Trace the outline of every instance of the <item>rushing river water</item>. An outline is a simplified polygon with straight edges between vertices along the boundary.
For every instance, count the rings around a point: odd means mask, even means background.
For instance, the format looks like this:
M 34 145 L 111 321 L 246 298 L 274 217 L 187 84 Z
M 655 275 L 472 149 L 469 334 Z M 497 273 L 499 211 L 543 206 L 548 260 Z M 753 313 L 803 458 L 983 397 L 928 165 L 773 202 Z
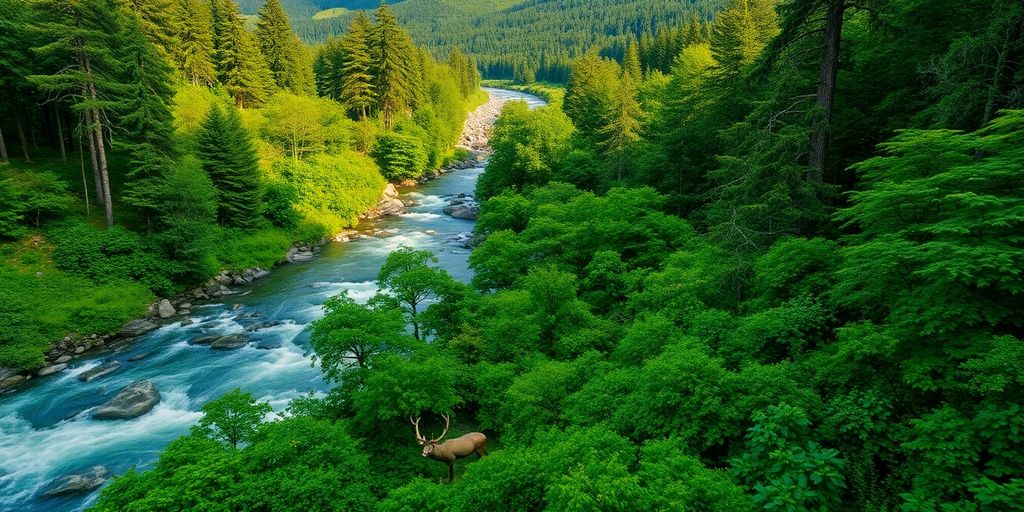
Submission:
M 473 222 L 442 216 L 441 209 L 453 194 L 472 193 L 482 168 L 454 171 L 414 189 L 400 190 L 402 199 L 415 202 L 407 214 L 365 222 L 359 229 L 372 234 L 349 242 L 328 244 L 316 260 L 277 267 L 271 275 L 218 302 L 193 306 L 192 325 L 168 324 L 123 348 L 75 360 L 68 370 L 53 376 L 33 379 L 23 390 L 0 398 L 0 511 L 50 512 L 80 510 L 94 501 L 97 494 L 45 499 L 37 497 L 52 479 L 101 464 L 117 475 L 133 466 L 143 469 L 150 467 L 166 444 L 185 433 L 200 417 L 203 404 L 237 387 L 282 410 L 293 397 L 327 388 L 319 369 L 310 366 L 307 325 L 322 316 L 321 303 L 346 289 L 357 300 L 366 300 L 376 292 L 375 276 L 389 253 L 403 246 L 432 250 L 439 258 L 441 266 L 462 282 L 472 278 L 467 263 L 469 250 L 451 241 L 453 237 L 473 230 Z M 141 379 L 151 380 L 161 392 L 161 402 L 148 414 L 129 421 L 100 421 L 90 418 L 91 410 L 131 383 Z M 254 313 L 263 315 L 258 321 L 280 321 L 280 325 L 253 333 L 251 345 L 235 351 L 216 351 L 204 346 L 189 346 L 188 340 L 206 334 L 242 333 L 248 323 L 238 317 Z M 110 360 L 125 362 L 116 372 L 88 383 L 78 381 L 77 375 Z M 506 90 L 488 90 L 495 97 L 527 100 L 534 107 L 544 103 L 535 97 Z M 260 342 L 280 343 L 280 348 L 265 350 L 254 348 Z

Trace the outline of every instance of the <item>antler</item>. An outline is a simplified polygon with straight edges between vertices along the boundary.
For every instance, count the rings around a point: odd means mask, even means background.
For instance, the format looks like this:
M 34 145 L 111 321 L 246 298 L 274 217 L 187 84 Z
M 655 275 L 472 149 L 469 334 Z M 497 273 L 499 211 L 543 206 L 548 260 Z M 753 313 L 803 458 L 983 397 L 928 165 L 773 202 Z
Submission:
M 440 415 L 444 418 L 446 424 L 442 433 L 440 436 L 432 440 L 431 442 L 436 442 L 441 440 L 446 434 L 449 428 L 450 424 L 450 417 L 448 414 L 444 413 Z
M 411 415 L 409 418 L 410 423 L 414 426 L 417 440 L 422 444 L 426 442 L 426 438 L 425 438 L 420 434 L 418 426 L 421 417 L 416 417 L 414 421 Z

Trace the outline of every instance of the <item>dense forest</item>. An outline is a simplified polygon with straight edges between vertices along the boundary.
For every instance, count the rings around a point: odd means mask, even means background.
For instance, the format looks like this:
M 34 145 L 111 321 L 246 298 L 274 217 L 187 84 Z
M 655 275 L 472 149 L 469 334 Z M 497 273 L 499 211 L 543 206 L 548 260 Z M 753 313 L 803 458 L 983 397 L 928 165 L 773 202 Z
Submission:
M 601 48 L 606 56 L 620 58 L 631 40 L 646 39 L 653 54 L 655 45 L 671 49 L 678 39 L 670 41 L 669 34 L 683 28 L 695 18 L 705 23 L 722 5 L 721 0 L 680 1 L 650 0 L 592 0 L 585 2 L 566 0 L 405 0 L 393 3 L 393 8 L 416 42 L 432 50 L 435 55 L 446 56 L 456 47 L 478 58 L 483 76 L 489 79 L 513 79 L 521 82 L 546 81 L 563 83 L 567 80 L 573 59 L 594 47 Z M 285 0 L 284 5 L 292 17 L 296 32 L 304 40 L 315 43 L 345 32 L 356 11 L 377 3 L 373 0 Z M 262 3 L 257 0 L 242 3 L 243 12 L 255 13 Z M 668 51 L 661 54 L 667 68 L 676 52 Z
M 105 487 L 91 510 L 694 511 L 1014 511 L 1024 502 L 1024 5 L 1016 0 L 732 0 L 716 12 L 681 15 L 620 40 L 525 41 L 519 25 L 508 30 L 510 50 L 455 51 L 441 64 L 399 27 L 390 8 L 350 18 L 345 34 L 312 53 L 294 37 L 276 0 L 270 0 L 250 33 L 232 5 L 181 0 L 202 14 L 196 27 L 168 32 L 158 0 L 5 0 L 0 26 L 4 135 L 14 133 L 0 185 L 0 234 L 9 238 L 0 288 L 4 358 L 40 340 L 31 302 L 71 294 L 80 302 L 66 321 L 112 321 L 116 304 L 195 278 L 300 236 L 321 236 L 376 200 L 385 181 L 413 178 L 444 161 L 479 82 L 473 65 L 540 55 L 530 44 L 544 43 L 553 54 L 578 44 L 563 94 L 545 108 L 510 101 L 494 127 L 490 163 L 476 186 L 481 201 L 470 284 L 452 278 L 432 253 L 407 247 L 392 253 L 377 274 L 378 293 L 364 302 L 345 292 L 330 299 L 309 332 L 313 361 L 333 388 L 299 398 L 278 412 L 242 388 L 208 403 L 191 433 L 172 442 L 151 469 L 129 471 Z M 434 442 L 470 433 L 471 450 Z M 574 2 L 565 16 L 587 16 L 595 2 Z M 459 449 L 452 482 L 440 461 Z M 465 38 L 474 32 L 438 30 L 437 37 Z M 675 2 L 633 2 L 650 10 Z M 104 308 L 82 309 L 88 300 L 105 300 Z M 550 4 L 540 0 L 519 5 L 525 11 Z
M 453 151 L 468 109 L 484 100 L 473 61 L 457 51 L 441 63 L 413 44 L 387 6 L 353 21 L 353 31 L 315 51 L 298 41 L 278 0 L 267 1 L 250 30 L 232 1 L 166 0 L 6 0 L 0 4 L 0 206 L 0 367 L 28 370 L 40 367 L 51 343 L 66 335 L 111 334 L 132 318 L 141 317 L 155 294 L 166 296 L 202 282 L 223 269 L 269 268 L 282 259 L 294 241 L 314 242 L 355 224 L 359 216 L 377 204 L 388 181 L 414 180 L 466 154 Z
M 429 253 L 408 249 L 393 253 L 378 275 L 381 292 L 364 305 L 343 294 L 325 304 L 326 316 L 311 328 L 316 362 L 335 386 L 329 394 L 295 400 L 279 420 L 263 422 L 269 407 L 241 390 L 207 405 L 202 423 L 166 450 L 154 470 L 121 476 L 103 492 L 95 510 L 791 510 L 1019 510 L 1024 500 L 1024 346 L 1022 342 L 1024 239 L 1024 36 L 1024 7 L 1008 0 L 848 2 L 844 0 L 734 0 L 708 24 L 685 21 L 670 30 L 680 47 L 668 67 L 629 44 L 618 61 L 592 51 L 576 59 L 562 103 L 530 111 L 522 102 L 505 106 L 492 140 L 494 154 L 477 190 L 485 202 L 476 229 L 482 241 L 469 259 L 477 275 L 469 285 L 453 281 Z M 487 434 L 489 455 L 458 465 L 454 483 L 442 484 L 443 466 L 417 453 L 419 430 L 440 432 L 450 412 L 452 436 L 476 429 Z

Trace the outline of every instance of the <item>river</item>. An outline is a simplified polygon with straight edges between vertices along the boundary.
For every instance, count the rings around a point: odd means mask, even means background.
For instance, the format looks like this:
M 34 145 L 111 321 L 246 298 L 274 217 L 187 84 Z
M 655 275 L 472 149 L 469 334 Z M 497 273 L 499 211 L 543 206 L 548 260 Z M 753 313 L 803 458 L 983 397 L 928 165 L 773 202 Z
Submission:
M 415 203 L 405 215 L 366 221 L 358 229 L 371 234 L 352 241 L 328 244 L 316 260 L 277 267 L 271 275 L 220 301 L 192 307 L 193 325 L 168 324 L 116 352 L 96 353 L 75 360 L 68 370 L 53 376 L 34 379 L 19 392 L 0 397 L 0 511 L 49 512 L 81 510 L 96 500 L 97 492 L 63 498 L 37 498 L 52 479 L 101 464 L 117 475 L 132 467 L 150 468 L 166 444 L 183 434 L 200 418 L 203 404 L 237 387 L 281 410 L 296 396 L 327 389 L 320 370 L 310 366 L 307 325 L 322 316 L 321 303 L 346 289 L 355 299 L 364 300 L 375 294 L 375 276 L 389 253 L 403 246 L 434 251 L 444 269 L 459 281 L 468 282 L 472 275 L 467 263 L 469 250 L 451 241 L 453 237 L 473 230 L 473 222 L 441 215 L 441 209 L 453 194 L 472 193 L 483 167 L 453 171 L 413 189 L 400 189 L 401 198 Z M 141 379 L 151 380 L 161 392 L 161 402 L 148 414 L 129 421 L 100 421 L 90 418 L 91 410 L 131 383 Z M 258 312 L 262 321 L 280 321 L 280 325 L 253 333 L 251 345 L 235 351 L 216 351 L 204 346 L 191 346 L 186 341 L 205 334 L 230 334 L 243 332 L 246 322 L 237 318 Z M 78 374 L 109 361 L 125 362 L 116 372 L 88 383 L 77 381 Z M 488 89 L 494 98 L 526 100 L 533 108 L 544 103 L 539 98 L 512 91 Z M 254 347 L 262 341 L 280 345 L 279 349 L 261 350 Z

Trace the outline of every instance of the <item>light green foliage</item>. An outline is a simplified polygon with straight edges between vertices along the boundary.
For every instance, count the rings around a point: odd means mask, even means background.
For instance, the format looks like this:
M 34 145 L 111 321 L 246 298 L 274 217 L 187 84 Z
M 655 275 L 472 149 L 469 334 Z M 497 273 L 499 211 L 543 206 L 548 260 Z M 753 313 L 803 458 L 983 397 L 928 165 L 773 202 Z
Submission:
M 192 430 L 193 435 L 200 436 L 224 443 L 233 448 L 238 448 L 240 444 L 248 444 L 256 433 L 265 415 L 271 412 L 271 407 L 266 402 L 257 402 L 251 393 L 245 393 L 238 388 L 218 398 L 207 403 L 203 407 L 204 416 Z
M 293 205 L 303 222 L 319 226 L 324 234 L 331 234 L 356 224 L 359 215 L 378 203 L 385 183 L 371 159 L 351 151 L 345 151 L 335 155 L 318 155 L 299 162 L 279 163 L 278 170 L 282 176 L 296 191 L 297 199 Z
M 276 229 L 245 230 L 234 228 L 222 229 L 222 237 L 217 240 L 215 257 L 220 263 L 220 267 L 224 269 L 241 270 L 255 268 L 271 268 L 282 261 L 289 248 L 293 246 L 294 239 L 289 233 Z
M 421 340 L 419 313 L 426 302 L 443 298 L 457 285 L 445 270 L 437 267 L 437 258 L 428 251 L 402 248 L 390 254 L 378 274 L 378 284 L 383 290 L 374 300 L 382 303 L 393 302 L 405 311 L 408 321 L 412 324 L 414 337 Z
M 266 120 L 262 130 L 266 138 L 296 161 L 311 155 L 323 152 L 339 153 L 348 146 L 349 133 L 351 124 L 347 119 L 341 106 L 333 101 L 285 93 L 278 93 L 273 96 L 262 110 Z
M 353 379 L 359 381 L 361 371 L 368 369 L 376 356 L 387 353 L 405 353 L 413 344 L 408 341 L 403 318 L 400 310 L 386 307 L 370 307 L 357 303 L 345 293 L 329 299 L 324 305 L 325 317 L 312 323 L 311 345 L 315 352 L 314 363 L 318 361 L 328 380 L 339 381 Z
M 532 186 L 541 186 L 551 180 L 567 147 L 569 138 L 573 130 L 571 122 L 560 110 L 550 107 L 543 107 L 531 112 L 524 102 L 510 102 L 504 106 L 490 142 L 493 149 L 493 154 L 487 166 L 487 172 L 478 180 L 477 195 L 484 199 L 500 194 L 505 188 L 522 193 Z
M 23 272 L 4 263 L 0 268 L 0 367 L 31 370 L 42 366 L 50 345 L 69 332 L 84 334 L 109 334 L 117 331 L 128 321 L 143 315 L 153 295 L 146 287 L 138 283 L 110 277 L 100 285 L 82 277 L 63 272 L 51 266 L 35 267 L 32 272 Z
M 382 175 L 389 181 L 400 181 L 417 178 L 425 171 L 428 163 L 428 157 L 420 139 L 414 136 L 396 132 L 386 132 L 379 137 L 371 153 L 380 167 Z
M 195 435 L 177 440 L 167 448 L 154 470 L 141 473 L 133 471 L 119 477 L 103 491 L 93 510 L 141 512 L 151 510 L 227 510 L 249 507 L 278 510 L 373 511 L 376 500 L 369 487 L 369 463 L 358 442 L 347 433 L 344 424 L 299 417 L 263 424 L 250 438 L 250 443 L 238 449 Z

